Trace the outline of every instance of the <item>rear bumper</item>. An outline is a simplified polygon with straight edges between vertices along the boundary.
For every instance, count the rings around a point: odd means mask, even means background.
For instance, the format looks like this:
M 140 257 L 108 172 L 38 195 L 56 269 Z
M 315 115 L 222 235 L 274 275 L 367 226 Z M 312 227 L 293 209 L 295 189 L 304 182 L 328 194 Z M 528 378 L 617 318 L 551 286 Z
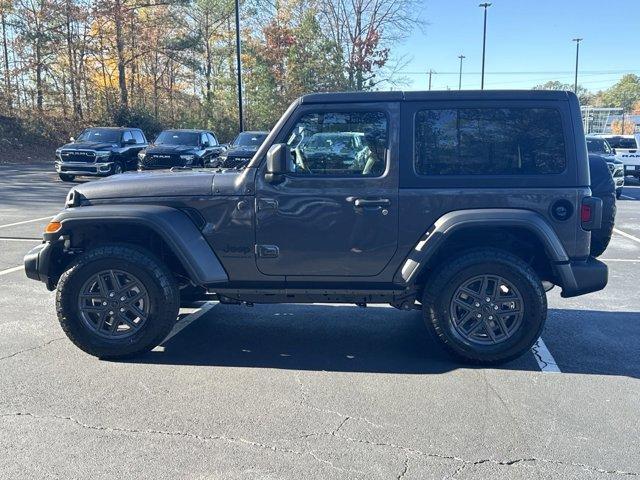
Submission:
M 72 175 L 102 176 L 107 175 L 112 172 L 113 162 L 88 163 L 76 162 L 63 162 L 55 161 L 55 168 L 57 173 Z
M 49 284 L 49 275 L 50 257 L 52 249 L 52 244 L 49 242 L 45 242 L 35 247 L 26 254 L 24 258 L 24 265 L 26 276 L 31 279 L 37 280 Z
M 557 270 L 562 283 L 562 289 L 561 296 L 565 298 L 577 296 L 601 290 L 607 285 L 608 279 L 608 268 L 606 264 L 590 256 L 587 260 L 581 261 L 573 261 L 568 263 L 556 265 Z

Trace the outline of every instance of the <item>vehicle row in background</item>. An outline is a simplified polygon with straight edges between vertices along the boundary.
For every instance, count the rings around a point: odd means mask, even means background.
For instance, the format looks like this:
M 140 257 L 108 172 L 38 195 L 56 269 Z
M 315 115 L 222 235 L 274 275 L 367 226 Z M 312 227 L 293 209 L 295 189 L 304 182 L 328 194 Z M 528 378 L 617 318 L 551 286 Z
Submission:
M 139 170 L 216 167 L 223 168 L 239 168 L 247 164 L 267 136 L 268 132 L 258 131 L 240 133 L 231 145 L 220 144 L 215 134 L 209 130 L 187 129 L 175 129 L 162 131 L 153 142 L 149 144 L 142 130 L 135 128 L 98 127 L 85 129 L 77 139 L 71 138 L 71 142 L 57 149 L 56 154 L 55 167 L 62 181 L 73 181 L 76 176 L 95 176 L 102 177 L 120 173 L 130 170 Z
M 621 160 L 617 159 L 615 151 L 610 145 L 606 139 L 600 136 L 588 135 L 586 137 L 587 149 L 590 155 L 599 155 L 606 161 L 616 186 L 616 197 L 620 199 L 624 185 L 625 169 L 625 165 Z
M 624 163 L 625 171 L 625 175 L 632 176 L 640 180 L 640 133 L 629 135 L 623 135 L 601 134 L 595 136 L 605 139 L 608 143 L 617 159 Z

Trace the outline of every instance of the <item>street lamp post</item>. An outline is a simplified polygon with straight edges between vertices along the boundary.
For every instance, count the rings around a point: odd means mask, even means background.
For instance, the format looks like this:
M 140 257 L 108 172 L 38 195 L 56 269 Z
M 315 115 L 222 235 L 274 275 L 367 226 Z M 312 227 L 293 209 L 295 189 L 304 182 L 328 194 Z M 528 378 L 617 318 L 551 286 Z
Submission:
M 238 103 L 239 125 L 239 130 L 241 133 L 244 129 L 243 114 L 242 83 L 241 53 L 240 23 L 240 9 L 239 0 L 235 0 L 236 45 L 236 59 L 237 81 Z
M 461 90 L 462 71 L 462 67 L 463 59 L 467 57 L 461 54 L 457 57 L 460 59 L 459 74 L 459 90 Z
M 578 82 L 578 75 L 579 53 L 579 48 L 580 42 L 584 39 L 580 38 L 575 38 L 571 40 L 575 42 L 576 42 L 576 50 L 575 71 L 574 88 L 574 92 L 577 96 Z
M 483 38 L 482 59 L 481 82 L 481 90 L 485 89 L 484 88 L 484 81 L 485 63 L 486 41 L 487 19 L 487 8 L 493 4 L 485 2 L 478 5 L 484 8 L 484 21 Z

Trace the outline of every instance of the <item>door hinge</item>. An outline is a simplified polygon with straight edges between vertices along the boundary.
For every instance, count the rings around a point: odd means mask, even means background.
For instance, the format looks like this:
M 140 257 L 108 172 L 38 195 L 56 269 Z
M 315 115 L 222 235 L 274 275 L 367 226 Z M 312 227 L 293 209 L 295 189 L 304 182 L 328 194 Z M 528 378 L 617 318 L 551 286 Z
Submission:
M 258 257 L 263 258 L 277 258 L 279 255 L 279 250 L 278 246 L 274 245 L 256 245 L 256 253 Z

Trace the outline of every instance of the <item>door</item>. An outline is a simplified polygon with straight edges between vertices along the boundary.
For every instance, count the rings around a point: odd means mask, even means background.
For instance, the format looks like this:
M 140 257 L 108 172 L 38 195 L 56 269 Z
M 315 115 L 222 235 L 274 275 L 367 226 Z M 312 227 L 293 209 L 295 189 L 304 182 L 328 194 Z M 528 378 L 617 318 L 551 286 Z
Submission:
M 303 105 L 295 113 L 280 133 L 277 143 L 286 143 L 294 171 L 285 175 L 283 181 L 277 184 L 267 183 L 264 179 L 264 161 L 256 183 L 256 258 L 258 269 L 266 275 L 343 277 L 347 276 L 374 277 L 384 269 L 396 251 L 398 239 L 398 191 L 397 128 L 392 128 L 398 115 L 398 105 L 393 103 L 379 103 L 370 105 Z

